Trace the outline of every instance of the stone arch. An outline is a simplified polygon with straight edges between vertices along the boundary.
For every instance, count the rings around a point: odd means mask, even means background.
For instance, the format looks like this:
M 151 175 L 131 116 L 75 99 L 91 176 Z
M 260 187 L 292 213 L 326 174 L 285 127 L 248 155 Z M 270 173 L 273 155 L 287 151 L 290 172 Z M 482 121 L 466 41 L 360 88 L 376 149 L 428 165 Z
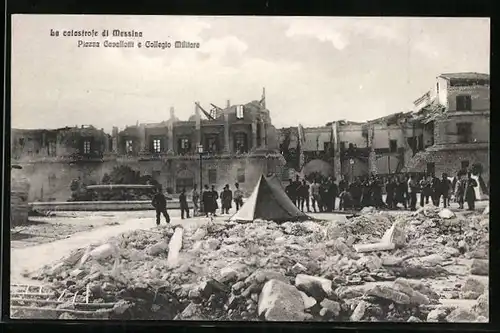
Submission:
M 326 177 L 333 176 L 334 172 L 333 168 L 330 164 L 325 161 L 321 159 L 316 159 L 309 161 L 307 164 L 306 163 L 302 169 L 302 173 L 305 177 L 312 173 L 319 173 L 325 176 Z

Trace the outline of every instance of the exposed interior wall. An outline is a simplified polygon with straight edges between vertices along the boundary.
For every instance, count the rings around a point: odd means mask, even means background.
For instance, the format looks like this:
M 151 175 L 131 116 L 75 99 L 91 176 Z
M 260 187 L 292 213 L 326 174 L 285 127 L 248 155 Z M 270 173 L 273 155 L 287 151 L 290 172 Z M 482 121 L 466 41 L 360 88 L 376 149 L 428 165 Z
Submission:
M 471 143 L 482 143 L 489 142 L 490 134 L 490 123 L 489 116 L 470 113 L 468 114 L 454 115 L 444 120 L 436 122 L 436 127 L 435 144 L 453 144 L 458 143 L 459 136 L 457 134 L 457 123 L 468 122 L 472 124 L 472 128 Z

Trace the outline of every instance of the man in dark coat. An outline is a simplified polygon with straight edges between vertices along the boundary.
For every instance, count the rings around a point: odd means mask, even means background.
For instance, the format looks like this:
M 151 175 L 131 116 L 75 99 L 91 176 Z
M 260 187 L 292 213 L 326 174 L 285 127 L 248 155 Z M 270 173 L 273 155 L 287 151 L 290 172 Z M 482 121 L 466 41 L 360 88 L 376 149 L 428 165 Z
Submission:
M 180 207 L 181 213 L 181 219 L 185 219 L 184 218 L 186 212 L 186 218 L 190 218 L 189 211 L 185 189 L 186 188 L 183 188 L 179 196 Z
M 202 195 L 203 211 L 205 214 L 207 218 L 208 216 L 208 214 L 212 212 L 213 201 L 212 198 L 213 194 L 212 193 L 209 189 L 208 185 L 205 185 L 204 188 L 204 192 L 203 190 Z
M 165 197 L 163 193 L 162 193 L 160 189 L 157 189 L 157 191 L 153 198 L 151 203 L 154 208 L 155 208 L 156 212 L 156 224 L 158 225 L 160 224 L 160 220 L 161 214 L 163 214 L 166 220 L 166 224 L 170 222 L 170 217 L 168 213 L 167 212 L 167 202 Z
M 386 187 L 386 204 L 390 210 L 395 208 L 395 196 L 396 184 L 393 177 L 388 177 L 388 178 L 385 185 Z
M 373 205 L 377 208 L 383 208 L 385 205 L 383 201 L 382 192 L 382 184 L 378 177 L 379 176 L 373 176 L 371 184 L 372 192 L 372 197 Z
M 222 207 L 222 209 L 225 214 L 229 214 L 229 211 L 232 207 L 233 194 L 228 184 L 226 184 L 222 193 L 221 201 Z
M 371 186 L 370 182 L 368 178 L 365 178 L 362 183 L 361 185 L 362 193 L 361 204 L 361 208 L 367 207 L 371 205 Z
M 351 195 L 353 207 L 355 209 L 359 209 L 361 204 L 362 191 L 361 184 L 359 178 L 356 178 L 353 183 L 351 183 L 349 187 L 349 191 Z
M 408 191 L 410 199 L 410 210 L 414 211 L 416 210 L 417 196 L 418 183 L 417 183 L 415 175 L 411 175 L 409 180 L 407 184 L 408 184 Z
M 301 185 L 300 179 L 298 175 L 296 175 L 296 179 L 293 183 L 294 193 L 295 191 L 295 198 L 294 203 L 298 208 L 299 206 L 299 189 Z
M 338 185 L 338 192 L 341 193 L 348 189 L 349 185 L 349 183 L 344 175 L 342 175 Z
M 307 212 L 310 212 L 309 197 L 309 188 L 310 188 L 305 179 L 303 179 L 302 183 L 299 188 L 298 195 L 299 193 L 300 205 L 300 209 L 303 213 L 304 211 L 304 203 L 307 209 Z
M 394 207 L 396 208 L 399 203 L 403 204 L 404 208 L 407 209 L 408 205 L 407 197 L 406 193 L 408 193 L 408 185 L 406 179 L 406 177 L 402 177 L 397 180 L 395 186 Z
M 441 181 L 437 177 L 433 175 L 432 178 L 430 185 L 431 191 L 431 196 L 432 202 L 434 206 L 439 207 L 440 203 L 441 189 Z
M 428 204 L 429 203 L 429 199 L 431 195 L 432 191 L 431 190 L 431 181 L 430 177 L 423 176 L 419 183 L 420 191 L 420 206 L 424 208 L 424 204 Z
M 335 210 L 336 208 L 336 199 L 339 195 L 339 192 L 337 184 L 335 183 L 336 179 L 334 178 L 330 178 L 328 184 L 328 196 L 329 204 L 328 211 L 331 212 Z
M 468 210 L 472 210 L 471 211 L 475 210 L 475 204 L 476 198 L 475 189 L 478 185 L 475 179 L 473 179 L 471 174 L 469 171 L 467 178 L 466 186 L 465 191 L 465 202 L 466 200 L 468 206 Z

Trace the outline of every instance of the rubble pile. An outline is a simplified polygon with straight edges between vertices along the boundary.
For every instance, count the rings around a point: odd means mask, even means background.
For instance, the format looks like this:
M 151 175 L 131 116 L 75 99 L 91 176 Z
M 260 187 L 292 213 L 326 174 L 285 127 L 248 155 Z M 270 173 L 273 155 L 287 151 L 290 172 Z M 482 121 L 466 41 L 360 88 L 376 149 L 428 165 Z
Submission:
M 409 248 L 420 251 L 427 251 L 430 253 L 438 253 L 445 257 L 457 257 L 464 254 L 466 258 L 487 259 L 489 255 L 489 218 L 475 213 L 468 212 L 457 215 L 447 209 L 440 209 L 434 206 L 430 205 L 422 208 L 413 214 L 412 218 L 406 219 Z
M 167 227 L 157 232 L 139 230 L 121 235 L 104 243 L 76 251 L 57 263 L 43 268 L 31 277 L 48 281 L 64 303 L 58 306 L 74 306 L 71 302 L 113 304 L 107 313 L 108 318 L 131 319 L 314 321 L 485 321 L 488 315 L 487 288 L 480 282 L 471 278 L 461 285 L 458 297 L 476 302 L 474 308 L 466 314 L 455 307 L 441 305 L 439 300 L 442 296 L 427 279 L 447 277 L 450 273 L 445 267 L 459 258 L 465 258 L 477 245 L 488 244 L 488 226 L 483 216 L 456 216 L 432 207 L 425 207 L 415 213 L 384 214 L 372 212 L 354 218 L 337 221 L 314 221 L 277 223 L 259 220 L 246 224 L 231 222 L 208 223 L 196 228 L 184 228 L 182 236 L 182 248 L 175 266 L 167 265 L 169 242 L 175 232 Z M 393 226 L 400 228 L 399 241 L 405 243 L 393 250 L 357 253 L 354 245 L 381 240 Z M 488 270 L 487 261 L 476 258 L 470 270 L 482 276 Z M 425 279 L 418 282 L 411 278 Z

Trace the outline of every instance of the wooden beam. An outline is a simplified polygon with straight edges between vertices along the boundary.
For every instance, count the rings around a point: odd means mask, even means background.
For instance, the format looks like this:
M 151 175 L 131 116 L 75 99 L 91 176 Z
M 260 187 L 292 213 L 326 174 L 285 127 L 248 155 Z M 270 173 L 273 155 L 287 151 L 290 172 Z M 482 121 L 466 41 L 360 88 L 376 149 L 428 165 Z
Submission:
M 205 115 L 209 120 L 214 120 L 216 119 L 212 117 L 207 111 L 203 109 L 199 103 L 195 103 Z

